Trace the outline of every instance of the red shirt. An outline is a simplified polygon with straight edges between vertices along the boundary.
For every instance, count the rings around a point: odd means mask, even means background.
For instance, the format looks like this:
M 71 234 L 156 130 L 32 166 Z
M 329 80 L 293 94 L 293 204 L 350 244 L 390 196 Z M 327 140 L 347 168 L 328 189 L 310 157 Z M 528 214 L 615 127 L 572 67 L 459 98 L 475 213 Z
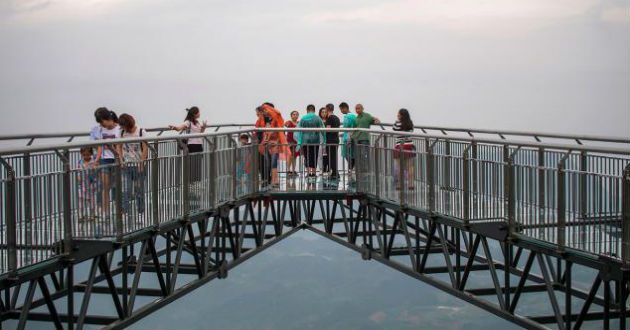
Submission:
M 297 144 L 297 141 L 294 136 L 294 132 L 288 132 L 287 135 L 287 142 L 291 144 Z M 294 128 L 298 126 L 290 120 L 286 122 L 285 125 L 288 128 Z

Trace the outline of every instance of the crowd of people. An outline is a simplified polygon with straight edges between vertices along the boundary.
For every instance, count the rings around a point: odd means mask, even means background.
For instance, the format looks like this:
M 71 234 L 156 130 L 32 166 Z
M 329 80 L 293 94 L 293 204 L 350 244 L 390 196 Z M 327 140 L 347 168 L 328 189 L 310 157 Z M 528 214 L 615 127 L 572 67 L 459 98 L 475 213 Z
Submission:
M 363 131 L 346 132 L 324 131 L 320 129 L 359 128 L 369 129 L 372 125 L 380 123 L 379 119 L 366 112 L 362 104 L 356 104 L 353 113 L 347 103 L 342 101 L 338 106 L 342 119 L 335 114 L 335 106 L 330 103 L 316 111 L 316 107 L 309 103 L 303 116 L 297 111 L 291 111 L 288 120 L 284 120 L 281 112 L 271 103 L 267 102 L 256 108 L 255 128 L 298 128 L 309 129 L 302 131 L 256 131 L 254 135 L 242 134 L 239 138 L 240 147 L 256 145 L 255 151 L 237 164 L 238 175 L 242 176 L 250 172 L 252 158 L 257 156 L 259 176 L 263 185 L 279 186 L 279 161 L 286 161 L 286 176 L 290 178 L 299 176 L 296 167 L 300 156 L 305 180 L 317 179 L 318 171 L 332 181 L 340 178 L 338 154 L 346 161 L 348 171 L 351 176 L 361 158 L 358 146 L 370 145 L 370 133 Z M 131 137 L 141 137 L 147 133 L 137 123 L 131 114 L 118 114 L 102 106 L 93 113 L 97 124 L 90 131 L 90 140 L 97 140 L 105 142 L 96 148 L 81 148 L 78 169 L 103 168 L 97 172 L 77 178 L 79 208 L 84 210 L 82 220 L 95 214 L 93 210 L 98 205 L 104 214 L 109 214 L 110 197 L 113 188 L 112 179 L 114 164 L 122 164 L 122 213 L 128 212 L 130 203 L 134 201 L 136 211 L 141 214 L 145 211 L 144 197 L 146 178 L 145 161 L 148 157 L 148 147 L 146 143 L 112 143 L 112 139 Z M 204 133 L 207 127 L 207 121 L 201 119 L 201 110 L 197 107 L 187 108 L 183 123 L 169 125 L 169 129 L 188 134 Z M 190 180 L 193 185 L 201 180 L 202 167 L 201 158 L 193 156 L 204 151 L 202 138 L 192 137 L 182 141 L 182 146 L 191 155 Z M 392 130 L 406 132 L 413 132 L 413 124 L 406 109 L 400 109 Z M 400 152 L 412 153 L 414 146 L 409 136 L 399 135 L 396 139 L 394 158 L 399 158 Z M 413 163 L 400 161 L 397 167 L 411 177 L 413 173 Z
M 369 129 L 372 125 L 381 123 L 379 119 L 365 111 L 362 104 L 355 104 L 355 113 L 351 112 L 349 105 L 345 101 L 338 105 L 342 120 L 335 113 L 335 106 L 330 103 L 323 107 L 316 113 L 316 108 L 313 104 L 306 105 L 306 112 L 301 118 L 298 111 L 290 111 L 290 119 L 284 121 L 280 111 L 271 103 L 267 102 L 256 108 L 257 121 L 255 127 L 260 128 L 302 128 L 310 130 L 284 133 L 280 131 L 258 132 L 256 138 L 259 144 L 258 160 L 260 177 L 264 183 L 269 183 L 273 186 L 279 185 L 278 174 L 278 159 L 286 159 L 286 169 L 288 178 L 297 176 L 296 167 L 298 157 L 302 157 L 303 172 L 307 180 L 314 180 L 317 176 L 318 171 L 332 181 L 339 179 L 339 154 L 346 161 L 349 174 L 352 175 L 358 159 L 362 159 L 362 155 L 355 155 L 356 150 L 366 150 L 355 146 L 370 146 L 370 134 L 364 131 L 344 132 L 345 133 L 317 130 L 324 128 L 360 128 Z M 396 138 L 394 158 L 400 159 L 406 157 L 399 157 L 401 152 L 407 152 L 410 159 L 413 154 L 414 145 L 408 136 L 401 135 Z M 413 124 L 406 109 L 400 109 L 393 130 L 404 132 L 413 132 Z M 409 178 L 413 175 L 413 162 L 400 160 L 398 164 L 399 170 L 404 171 Z M 409 186 L 413 190 L 413 183 Z

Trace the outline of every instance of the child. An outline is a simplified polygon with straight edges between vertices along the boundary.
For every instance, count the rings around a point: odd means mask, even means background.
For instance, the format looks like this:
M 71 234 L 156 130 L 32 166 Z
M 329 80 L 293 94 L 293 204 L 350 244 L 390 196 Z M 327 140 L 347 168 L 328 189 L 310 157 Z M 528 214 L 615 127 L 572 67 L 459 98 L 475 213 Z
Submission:
M 78 163 L 77 188 L 78 206 L 79 223 L 83 223 L 95 216 L 94 208 L 95 206 L 94 200 L 97 192 L 97 182 L 94 171 L 95 163 L 92 161 L 93 149 L 89 147 L 85 147 L 80 149 L 81 158 Z

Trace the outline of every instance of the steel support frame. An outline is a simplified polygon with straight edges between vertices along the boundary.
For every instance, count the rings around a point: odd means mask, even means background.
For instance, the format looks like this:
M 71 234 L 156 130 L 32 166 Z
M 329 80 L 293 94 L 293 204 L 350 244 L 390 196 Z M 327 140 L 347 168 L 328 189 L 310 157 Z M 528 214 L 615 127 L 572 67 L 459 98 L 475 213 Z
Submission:
M 560 329 L 581 329 L 585 320 L 602 320 L 605 329 L 613 318 L 618 318 L 621 330 L 626 324 L 629 279 L 627 271 L 618 271 L 597 263 L 589 263 L 561 254 L 553 254 L 515 239 L 497 239 L 495 234 L 485 232 L 475 223 L 463 223 L 431 213 L 424 213 L 390 204 L 368 196 L 353 196 L 321 197 L 296 194 L 292 196 L 256 196 L 234 203 L 220 205 L 214 210 L 161 224 L 155 230 L 142 232 L 124 238 L 110 249 L 89 257 L 70 255 L 60 260 L 60 266 L 53 271 L 37 274 L 23 281 L 6 285 L 0 302 L 1 320 L 18 319 L 18 329 L 23 329 L 28 320 L 49 321 L 57 329 L 82 329 L 85 324 L 105 325 L 105 329 L 122 329 L 211 280 L 226 277 L 229 270 L 298 230 L 307 229 L 359 252 L 365 260 L 373 259 L 484 309 L 507 320 L 529 329 L 548 329 L 545 324 L 554 323 Z M 518 313 L 522 295 L 546 291 L 552 315 L 522 315 Z M 572 270 L 579 265 L 597 269 L 598 273 L 588 293 L 571 287 Z M 116 313 L 112 315 L 93 315 L 86 313 L 93 294 L 108 295 Z M 56 312 L 54 301 L 65 297 L 70 308 L 75 300 L 81 301 L 81 309 L 63 314 Z M 471 287 L 467 282 L 472 271 L 487 274 L 489 287 Z M 87 279 L 76 282 L 74 269 L 83 262 L 90 265 Z M 158 287 L 140 287 L 140 276 L 157 276 Z M 136 306 L 137 296 L 158 297 L 154 301 L 142 306 Z M 572 299 L 583 301 L 578 314 L 571 314 Z M 184 283 L 177 277 L 181 274 L 193 274 L 195 278 Z M 18 300 L 21 285 L 28 286 L 22 302 Z M 193 264 L 182 264 L 183 254 L 192 256 Z M 507 274 L 517 277 L 516 286 L 510 285 Z M 31 311 L 39 306 L 47 306 L 47 313 Z M 564 293 L 564 310 L 559 306 L 559 293 Z M 447 273 L 449 279 L 445 282 L 434 275 Z M 604 312 L 594 311 L 593 305 L 604 306 Z M 497 246 L 501 247 L 502 259 L 495 256 Z M 115 285 L 115 276 L 122 276 L 121 285 Z M 157 250 L 158 240 L 165 242 L 163 249 Z M 597 293 L 603 283 L 605 288 L 603 297 Z M 36 286 L 40 288 L 41 297 L 35 297 Z M 532 271 L 533 265 L 538 265 L 539 275 Z M 121 255 L 119 259 L 111 257 L 117 253 Z

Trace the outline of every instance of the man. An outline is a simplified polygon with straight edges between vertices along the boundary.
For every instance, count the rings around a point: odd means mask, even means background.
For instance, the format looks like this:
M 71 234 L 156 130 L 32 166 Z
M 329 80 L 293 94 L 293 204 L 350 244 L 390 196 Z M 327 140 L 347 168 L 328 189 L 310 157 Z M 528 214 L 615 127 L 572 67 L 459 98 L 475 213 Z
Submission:
M 353 143 L 351 139 L 351 134 L 348 132 L 344 132 L 342 136 L 342 155 L 348 163 L 348 170 L 351 171 L 354 169 L 355 161 L 353 150 Z M 356 128 L 356 114 L 350 113 L 349 107 L 346 102 L 342 102 L 339 106 L 340 111 L 343 115 L 343 128 Z
M 304 155 L 308 179 L 313 180 L 316 178 L 316 171 L 319 146 L 320 142 L 325 141 L 323 133 L 310 131 L 297 133 L 298 139 L 298 144 L 299 152 Z M 324 126 L 323 122 L 315 112 L 315 105 L 307 105 L 307 114 L 298 122 L 298 128 L 323 128 Z
M 370 134 L 367 132 L 361 132 L 357 131 L 352 133 L 352 140 L 357 144 L 358 148 L 358 156 L 360 168 L 359 167 L 359 172 L 363 172 L 362 169 L 364 170 L 368 163 L 368 147 L 370 143 Z M 374 117 L 370 114 L 365 112 L 362 104 L 358 104 L 354 107 L 357 115 L 356 120 L 356 128 L 370 129 L 372 124 L 379 124 L 380 122 L 378 118 Z
M 326 132 L 326 149 L 328 157 L 329 162 L 328 167 L 331 171 L 330 179 L 335 180 L 339 178 L 338 169 L 337 153 L 339 142 L 339 132 Z M 324 124 L 326 128 L 340 128 L 340 121 L 338 117 L 334 113 L 334 105 L 330 103 L 326 105 L 327 116 L 326 120 Z

